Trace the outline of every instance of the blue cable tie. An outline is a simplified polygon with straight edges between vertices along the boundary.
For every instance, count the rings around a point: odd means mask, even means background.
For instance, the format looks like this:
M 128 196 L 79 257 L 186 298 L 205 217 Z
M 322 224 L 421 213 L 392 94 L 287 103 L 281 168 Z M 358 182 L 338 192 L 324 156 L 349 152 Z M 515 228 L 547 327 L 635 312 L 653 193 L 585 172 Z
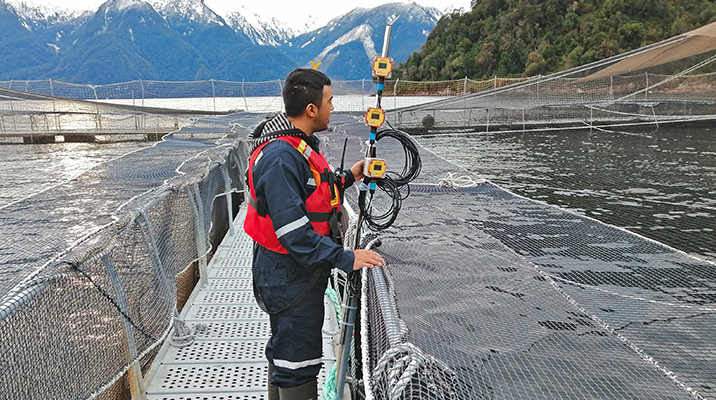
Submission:
M 370 133 L 369 138 L 372 141 L 376 140 L 376 134 L 374 133 Z
M 376 190 L 376 184 L 375 182 L 371 182 L 370 185 L 370 190 Z
M 383 91 L 384 87 L 384 84 L 382 83 L 378 83 L 377 86 L 377 90 L 379 91 Z

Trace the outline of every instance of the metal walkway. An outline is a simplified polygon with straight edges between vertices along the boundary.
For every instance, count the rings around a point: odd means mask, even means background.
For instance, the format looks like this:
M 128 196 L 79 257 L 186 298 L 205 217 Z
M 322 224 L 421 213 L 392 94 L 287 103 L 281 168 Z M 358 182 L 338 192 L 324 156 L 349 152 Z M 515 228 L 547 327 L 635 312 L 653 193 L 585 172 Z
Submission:
M 227 234 L 208 266 L 206 283 L 197 285 L 182 312 L 180 317 L 190 326 L 204 324 L 206 329 L 196 334 L 196 339 L 191 345 L 181 348 L 172 346 L 169 339 L 162 346 L 145 380 L 147 400 L 257 400 L 266 398 L 267 361 L 264 356 L 264 346 L 270 335 L 270 326 L 268 317 L 256 304 L 253 296 L 251 278 L 252 241 L 242 229 L 246 209 L 244 205 L 234 223 L 236 232 Z M 328 372 L 335 362 L 331 336 L 325 333 L 338 331 L 332 302 L 326 299 L 326 317 L 324 321 L 324 366 L 319 377 L 319 393 Z

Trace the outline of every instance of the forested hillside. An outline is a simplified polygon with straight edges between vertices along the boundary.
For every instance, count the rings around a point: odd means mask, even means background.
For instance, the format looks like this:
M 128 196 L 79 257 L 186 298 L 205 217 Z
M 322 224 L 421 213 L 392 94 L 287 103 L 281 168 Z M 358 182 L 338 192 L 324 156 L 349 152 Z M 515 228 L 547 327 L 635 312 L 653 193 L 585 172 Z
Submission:
M 444 80 L 468 77 L 474 79 L 493 77 L 530 76 L 558 71 L 604 58 L 686 32 L 716 20 L 716 2 L 706 0 L 473 0 L 472 10 L 463 14 L 455 13 L 444 16 L 430 34 L 425 44 L 396 69 L 395 77 L 408 80 Z

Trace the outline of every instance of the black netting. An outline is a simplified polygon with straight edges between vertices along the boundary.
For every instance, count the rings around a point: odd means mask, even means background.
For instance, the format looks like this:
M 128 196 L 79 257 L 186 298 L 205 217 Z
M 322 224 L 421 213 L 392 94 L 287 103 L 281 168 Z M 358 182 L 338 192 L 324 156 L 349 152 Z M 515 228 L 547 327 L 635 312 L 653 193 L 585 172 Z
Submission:
M 716 266 L 649 239 L 551 205 L 521 197 L 477 177 L 423 149 L 423 173 L 413 185 L 394 226 L 378 234 L 383 243 L 379 250 L 389 264 L 369 271 L 363 305 L 366 309 L 362 335 L 369 355 L 363 369 L 368 395 L 374 398 L 553 398 L 668 399 L 696 397 L 714 398 L 716 348 L 711 331 L 716 322 Z M 349 137 L 347 159 L 354 162 L 369 131 L 356 118 L 334 118 L 336 130 L 322 136 L 332 164 L 339 163 L 343 138 Z M 402 166 L 402 148 L 388 140 L 378 143 L 378 155 L 387 159 L 389 166 Z M 465 188 L 446 188 L 435 185 L 448 172 L 470 176 L 475 184 Z M 355 206 L 355 191 L 348 191 L 348 200 Z
M 248 146 L 231 131 L 231 123 L 257 123 L 258 116 L 231 116 L 202 121 L 191 128 L 168 135 L 158 144 L 103 163 L 68 182 L 3 206 L 1 230 L 5 244 L 0 259 L 0 366 L 6 379 L 0 380 L 0 399 L 80 398 L 117 398 L 129 392 L 127 370 L 136 365 L 145 371 L 169 330 L 176 307 L 176 276 L 197 260 L 205 262 L 209 247 L 212 207 L 215 199 L 244 189 L 242 179 Z

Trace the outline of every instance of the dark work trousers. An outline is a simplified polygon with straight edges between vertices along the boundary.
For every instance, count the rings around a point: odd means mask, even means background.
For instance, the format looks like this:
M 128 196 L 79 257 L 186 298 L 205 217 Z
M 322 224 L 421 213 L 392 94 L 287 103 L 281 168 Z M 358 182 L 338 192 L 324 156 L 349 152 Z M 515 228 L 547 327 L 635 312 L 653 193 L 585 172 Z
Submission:
M 270 316 L 272 337 L 267 342 L 265 353 L 268 361 L 276 367 L 270 379 L 272 384 L 282 388 L 288 388 L 298 386 L 316 379 L 322 366 L 322 329 L 324 317 L 324 295 L 330 274 L 330 268 L 318 266 L 321 270 L 321 276 L 301 302 L 291 309 Z M 290 256 L 272 252 L 263 248 L 255 249 L 253 272 L 258 291 L 270 312 L 281 309 L 299 295 L 310 281 L 314 271 L 298 264 Z

